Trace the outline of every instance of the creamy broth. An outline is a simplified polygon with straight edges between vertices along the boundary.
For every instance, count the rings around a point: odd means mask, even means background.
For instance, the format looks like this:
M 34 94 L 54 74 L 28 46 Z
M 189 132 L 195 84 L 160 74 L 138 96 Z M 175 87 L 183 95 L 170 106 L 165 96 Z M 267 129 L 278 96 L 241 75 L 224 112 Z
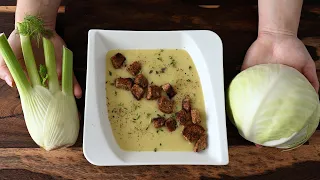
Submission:
M 206 118 L 203 93 L 199 77 L 192 59 L 186 50 L 178 49 L 163 49 L 145 50 L 112 50 L 107 53 L 106 58 L 107 63 L 106 68 L 106 83 L 107 103 L 108 117 L 112 127 L 113 134 L 121 149 L 128 151 L 192 151 L 194 145 L 185 140 L 182 134 L 183 127 L 177 122 L 178 126 L 175 131 L 169 132 L 165 126 L 157 129 L 153 125 L 151 119 L 160 115 L 168 118 L 181 109 L 182 99 L 188 94 L 192 101 L 192 107 L 198 109 L 201 115 L 201 124 L 206 130 Z M 119 77 L 128 78 L 134 78 L 125 68 L 134 61 L 139 61 L 142 65 L 141 73 L 148 79 L 149 83 L 160 86 L 166 83 L 170 83 L 178 94 L 172 99 L 176 102 L 173 114 L 165 114 L 158 109 L 157 100 L 148 100 L 144 97 L 139 101 L 134 98 L 130 91 L 119 89 L 114 86 L 115 79 Z M 115 53 L 120 53 L 127 57 L 123 67 L 119 69 L 114 68 L 110 59 Z

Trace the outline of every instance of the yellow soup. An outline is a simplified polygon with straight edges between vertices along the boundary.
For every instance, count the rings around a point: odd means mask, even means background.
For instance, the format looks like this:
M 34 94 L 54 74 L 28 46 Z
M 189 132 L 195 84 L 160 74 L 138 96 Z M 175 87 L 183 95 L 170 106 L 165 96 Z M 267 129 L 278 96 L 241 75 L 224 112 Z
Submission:
M 175 131 L 169 132 L 165 126 L 160 128 L 155 128 L 151 120 L 159 115 L 168 118 L 175 114 L 178 111 L 182 109 L 182 100 L 186 95 L 190 95 L 192 108 L 196 108 L 200 111 L 201 119 L 201 124 L 206 130 L 206 119 L 203 94 L 199 77 L 192 59 L 186 50 L 176 49 L 163 49 L 143 50 L 112 50 L 107 53 L 106 58 L 106 83 L 107 105 L 108 115 L 112 128 L 113 134 L 121 149 L 128 151 L 192 151 L 194 145 L 185 139 L 182 134 L 183 126 L 177 122 L 178 126 Z M 121 89 L 115 87 L 114 83 L 115 79 L 120 77 L 125 78 L 135 78 L 127 71 L 126 66 L 138 60 L 142 66 L 141 73 L 148 79 L 149 85 L 152 84 L 160 86 L 166 83 L 170 83 L 177 93 L 173 98 L 175 106 L 173 114 L 165 114 L 158 109 L 157 100 L 148 100 L 144 97 L 139 101 L 135 99 L 131 92 Z M 114 68 L 110 59 L 115 53 L 120 53 L 126 57 L 123 67 L 119 69 Z

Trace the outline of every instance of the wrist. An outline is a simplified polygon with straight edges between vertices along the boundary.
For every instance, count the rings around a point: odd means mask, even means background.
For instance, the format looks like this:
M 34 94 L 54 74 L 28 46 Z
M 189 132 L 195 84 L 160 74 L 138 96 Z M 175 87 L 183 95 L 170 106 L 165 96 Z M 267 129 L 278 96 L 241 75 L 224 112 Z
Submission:
M 259 0 L 259 33 L 266 33 L 278 35 L 282 35 L 297 36 L 301 10 L 303 1 L 304 0 Z
M 289 29 L 285 29 L 270 27 L 259 27 L 258 33 L 258 37 L 270 36 L 277 37 L 289 36 L 292 37 L 297 37 L 297 32 L 294 31 Z
M 62 0 L 18 0 L 17 3 L 17 7 L 15 15 L 15 24 L 24 20 L 25 16 L 28 15 L 38 16 L 43 20 L 45 28 L 52 30 L 55 30 L 56 23 L 56 19 L 60 2 Z

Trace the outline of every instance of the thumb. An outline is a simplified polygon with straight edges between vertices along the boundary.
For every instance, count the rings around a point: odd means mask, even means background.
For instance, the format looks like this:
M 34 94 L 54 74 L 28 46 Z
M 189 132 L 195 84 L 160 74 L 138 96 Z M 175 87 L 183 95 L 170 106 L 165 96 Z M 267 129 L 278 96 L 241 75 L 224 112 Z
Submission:
M 312 63 L 310 63 L 304 67 L 302 72 L 312 85 L 315 89 L 318 94 L 319 88 L 319 81 L 317 76 L 315 63 L 313 61 L 309 61 Z
M 14 86 L 13 79 L 6 65 L 4 64 L 3 63 L 0 67 L 0 79 L 4 80 L 10 87 L 13 87 Z M 0 58 L 0 64 L 4 62 L 2 58 Z

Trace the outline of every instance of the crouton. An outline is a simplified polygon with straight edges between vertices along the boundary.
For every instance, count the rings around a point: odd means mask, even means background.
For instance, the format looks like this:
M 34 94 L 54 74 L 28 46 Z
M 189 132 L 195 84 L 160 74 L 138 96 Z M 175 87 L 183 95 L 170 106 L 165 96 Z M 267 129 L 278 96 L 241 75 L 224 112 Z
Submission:
M 192 121 L 194 124 L 198 124 L 201 123 L 201 118 L 199 110 L 195 109 L 192 109 L 191 112 Z
M 203 134 L 195 144 L 193 151 L 195 152 L 199 152 L 206 149 L 207 147 L 207 143 L 208 145 L 207 140 L 207 135 L 205 134 Z
M 121 68 L 123 64 L 126 59 L 125 56 L 124 56 L 120 53 L 118 53 L 113 56 L 111 58 L 112 63 L 115 69 L 117 69 Z
M 179 123 L 184 126 L 185 126 L 191 123 L 192 122 L 191 120 L 191 116 L 189 112 L 187 112 L 183 109 L 182 109 L 178 112 L 176 112 L 176 118 Z
M 158 101 L 158 107 L 160 111 L 167 114 L 171 114 L 173 111 L 174 105 L 174 101 L 171 100 L 166 97 L 163 96 L 159 98 Z
M 152 121 L 154 125 L 155 128 L 159 128 L 164 126 L 166 121 L 167 120 L 163 117 L 155 117 L 157 118 L 153 118 Z
M 177 93 L 176 92 L 172 86 L 171 84 L 167 83 L 163 85 L 162 84 L 162 89 L 163 89 L 165 93 L 166 91 L 166 93 L 170 99 L 174 97 Z
M 186 110 L 188 112 L 190 112 L 191 108 L 191 100 L 189 96 L 187 96 L 183 99 L 182 104 L 182 108 Z
M 140 74 L 136 76 L 134 82 L 134 83 L 139 85 L 143 88 L 146 88 L 148 85 L 148 81 L 144 75 L 142 74 Z
M 168 118 L 165 123 L 165 125 L 167 128 L 169 132 L 171 132 L 175 131 L 177 127 L 177 123 L 175 119 L 172 118 Z
M 115 86 L 118 88 L 130 91 L 132 87 L 133 83 L 133 80 L 130 78 L 120 78 L 122 77 L 118 78 L 115 80 Z
M 143 97 L 144 93 L 144 89 L 138 85 L 136 84 L 134 84 L 131 89 L 131 91 L 134 97 L 138 100 L 139 100 Z
M 155 85 L 152 85 L 148 87 L 147 92 L 147 97 L 145 97 L 149 100 L 153 100 L 157 99 L 161 97 L 161 89 L 160 87 Z
M 182 132 L 183 135 L 185 139 L 192 143 L 198 141 L 201 136 L 205 133 L 205 129 L 201 126 L 196 124 L 190 124 L 186 126 L 185 126 Z
M 140 72 L 141 68 L 141 63 L 137 61 L 134 62 L 127 67 L 127 71 L 132 75 L 135 76 Z

